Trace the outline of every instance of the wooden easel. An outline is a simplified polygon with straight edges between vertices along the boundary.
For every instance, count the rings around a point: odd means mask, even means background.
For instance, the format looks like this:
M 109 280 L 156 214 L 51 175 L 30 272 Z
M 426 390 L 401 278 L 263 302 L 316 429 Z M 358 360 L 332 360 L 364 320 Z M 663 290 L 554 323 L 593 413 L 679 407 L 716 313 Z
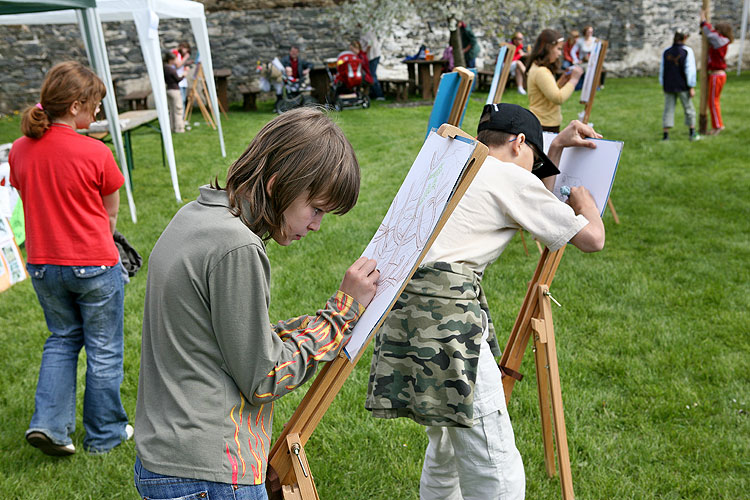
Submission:
M 593 104 L 597 89 L 599 87 L 601 80 L 601 76 L 604 60 L 608 46 L 608 40 L 601 40 L 601 49 L 595 70 L 595 74 L 591 90 L 591 93 L 587 102 L 585 103 L 583 124 L 584 123 L 588 124 Z M 619 218 L 611 200 L 611 198 L 608 198 L 607 204 L 613 216 L 613 218 L 616 224 L 620 223 Z
M 471 90 L 475 77 L 474 73 L 463 67 L 457 67 L 452 71 L 459 74 L 460 79 L 456 95 L 447 123 L 456 127 L 459 127 L 466 108 Z
M 323 367 L 290 419 L 285 425 L 269 454 L 269 467 L 275 471 L 281 484 L 281 497 L 285 500 L 320 500 L 304 450 L 305 445 L 349 375 L 365 351 L 367 346 L 385 319 L 384 314 L 354 360 L 350 362 L 342 352 L 336 359 Z M 487 156 L 488 150 L 483 144 L 477 143 L 476 148 L 443 214 L 437 224 L 435 230 L 401 288 L 393 297 L 398 297 L 451 214 L 473 179 Z M 473 137 L 454 126 L 444 124 L 436 132 L 443 137 L 453 137 L 460 136 L 473 140 Z
M 499 365 L 503 375 L 503 386 L 507 403 L 509 401 L 515 382 L 521 380 L 522 376 L 519 371 L 526 348 L 533 333 L 538 395 L 542 428 L 546 472 L 549 477 L 555 476 L 555 455 L 554 450 L 556 445 L 562 495 L 563 500 L 573 500 L 574 496 L 560 382 L 559 371 L 550 300 L 554 300 L 548 291 L 566 247 L 556 251 L 552 252 L 545 248 L 530 282 L 523 302 L 506 345 Z M 555 442 L 553 444 L 553 423 Z
M 495 94 L 492 99 L 492 103 L 500 103 L 510 75 L 510 68 L 515 49 L 514 45 L 509 43 L 505 43 L 500 46 L 506 46 L 507 48 L 504 59 Z
M 197 101 L 200 110 L 205 121 L 214 129 L 217 129 L 213 119 L 214 113 L 213 107 L 206 84 L 202 64 L 197 63 L 194 77 L 189 90 L 185 111 L 185 121 L 189 123 L 192 112 L 193 106 Z M 226 117 L 228 117 L 226 112 L 219 101 L 219 107 Z

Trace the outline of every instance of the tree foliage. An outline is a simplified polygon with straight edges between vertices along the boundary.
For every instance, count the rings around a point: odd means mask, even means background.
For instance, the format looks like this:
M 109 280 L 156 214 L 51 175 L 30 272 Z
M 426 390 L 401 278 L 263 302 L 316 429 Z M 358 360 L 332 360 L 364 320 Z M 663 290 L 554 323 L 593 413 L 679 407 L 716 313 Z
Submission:
M 415 15 L 423 19 L 444 22 L 450 31 L 455 31 L 457 20 L 481 18 L 483 24 L 497 26 L 496 36 L 507 37 L 519 26 L 529 21 L 545 27 L 552 20 L 569 17 L 577 13 L 577 2 L 572 0 L 423 0 L 349 0 L 341 3 L 336 9 L 336 15 L 342 28 L 348 31 L 357 26 L 372 29 L 382 37 L 389 35 L 394 26 Z

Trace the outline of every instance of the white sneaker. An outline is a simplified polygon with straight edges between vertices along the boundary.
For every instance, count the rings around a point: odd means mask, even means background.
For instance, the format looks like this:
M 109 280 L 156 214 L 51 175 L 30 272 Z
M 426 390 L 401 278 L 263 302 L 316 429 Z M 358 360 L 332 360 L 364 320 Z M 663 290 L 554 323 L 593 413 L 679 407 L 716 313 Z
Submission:
M 527 95 L 527 91 L 522 87 L 518 87 L 517 90 L 518 93 L 522 95 Z
M 133 438 L 134 432 L 134 428 L 132 425 L 128 424 L 125 426 L 126 438 L 125 440 L 129 440 Z

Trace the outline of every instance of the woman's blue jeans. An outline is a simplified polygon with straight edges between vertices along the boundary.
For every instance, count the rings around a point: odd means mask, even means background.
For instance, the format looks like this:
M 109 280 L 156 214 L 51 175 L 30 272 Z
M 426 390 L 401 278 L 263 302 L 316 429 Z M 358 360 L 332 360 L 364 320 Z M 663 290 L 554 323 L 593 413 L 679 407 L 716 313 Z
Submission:
M 55 444 L 66 445 L 72 442 L 70 435 L 75 430 L 76 410 L 76 377 L 79 352 L 85 346 L 87 360 L 83 415 L 83 423 L 85 431 L 84 448 L 92 452 L 106 452 L 126 439 L 125 427 L 129 420 L 120 399 L 120 388 L 123 378 L 123 323 L 124 285 L 119 262 L 116 266 L 71 266 L 26 264 L 51 334 L 45 342 L 35 398 L 35 409 L 27 434 L 35 431 L 44 432 Z
M 195 479 L 166 476 L 152 472 L 144 468 L 140 460 L 137 456 L 134 468 L 134 480 L 135 486 L 141 498 L 150 498 L 164 500 L 197 500 L 201 499 L 220 500 L 268 500 L 265 485 L 235 485 Z

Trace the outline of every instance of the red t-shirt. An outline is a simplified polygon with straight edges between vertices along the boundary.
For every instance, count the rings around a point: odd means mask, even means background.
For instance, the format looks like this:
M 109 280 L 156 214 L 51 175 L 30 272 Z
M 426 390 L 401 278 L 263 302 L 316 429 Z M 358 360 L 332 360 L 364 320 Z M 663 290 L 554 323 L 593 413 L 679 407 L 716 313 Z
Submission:
M 9 156 L 11 184 L 19 191 L 23 204 L 25 219 L 27 258 L 30 264 L 48 264 L 72 266 L 114 265 L 120 260 L 109 226 L 109 217 L 104 207 L 102 197 L 114 193 L 123 185 L 124 179 L 108 147 L 99 141 L 76 133 L 70 126 L 54 123 L 38 140 L 22 136 L 14 142 Z
M 292 75 L 295 79 L 300 77 L 298 66 L 299 68 L 299 59 L 294 59 L 290 58 L 290 66 L 292 69 Z
M 515 45 L 515 49 L 512 61 L 516 61 L 521 59 L 522 55 L 521 56 L 521 52 L 523 49 L 523 44 Z

